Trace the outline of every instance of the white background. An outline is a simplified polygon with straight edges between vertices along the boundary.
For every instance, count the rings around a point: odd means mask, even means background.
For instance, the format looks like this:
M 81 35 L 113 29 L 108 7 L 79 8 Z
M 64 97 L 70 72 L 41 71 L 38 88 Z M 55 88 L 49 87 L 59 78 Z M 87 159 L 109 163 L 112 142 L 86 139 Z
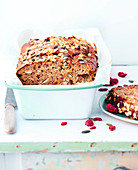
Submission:
M 2 38 L 6 38 L 8 34 L 10 40 L 10 34 L 15 30 L 23 28 L 36 27 L 44 28 L 48 31 L 61 31 L 66 29 L 75 28 L 81 28 L 98 27 L 111 53 L 113 61 L 113 64 L 138 64 L 138 0 L 68 0 L 70 1 L 62 0 L 41 0 L 37 1 L 31 0 L 0 0 L 0 19 L 1 23 L 0 30 L 0 47 L 6 44 L 8 49 L 8 42 L 3 44 Z

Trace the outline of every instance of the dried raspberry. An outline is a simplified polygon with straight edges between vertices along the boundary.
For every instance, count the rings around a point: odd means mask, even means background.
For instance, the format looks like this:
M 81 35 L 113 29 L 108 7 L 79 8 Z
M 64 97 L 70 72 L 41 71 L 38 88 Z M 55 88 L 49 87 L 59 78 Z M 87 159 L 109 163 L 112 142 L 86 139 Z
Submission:
M 94 124 L 92 120 L 90 119 L 89 119 L 85 121 L 85 125 L 88 126 L 93 126 Z
M 122 72 L 118 72 L 118 76 L 123 78 L 127 76 L 127 73 Z
M 111 78 L 110 76 L 110 84 L 106 84 L 103 86 L 112 86 L 117 85 L 119 81 L 118 80 L 117 78 Z
M 91 131 L 93 129 L 96 129 L 96 126 L 94 126 L 90 127 Z
M 98 117 L 95 117 L 94 120 L 97 121 L 102 121 L 102 118 Z
M 67 125 L 67 122 L 63 122 L 62 121 L 61 126 L 63 126 Z
M 111 125 L 110 127 L 109 125 L 109 130 L 112 131 L 114 131 L 116 128 L 116 126 Z
M 107 111 L 114 113 L 117 113 L 117 108 L 113 106 L 113 105 L 109 103 L 109 105 L 108 103 L 106 107 Z
M 110 82 L 111 86 L 117 85 L 119 81 L 118 80 L 117 78 L 111 78 L 110 76 Z
M 101 88 L 97 90 L 102 92 L 103 91 L 107 91 L 109 89 L 105 88 Z

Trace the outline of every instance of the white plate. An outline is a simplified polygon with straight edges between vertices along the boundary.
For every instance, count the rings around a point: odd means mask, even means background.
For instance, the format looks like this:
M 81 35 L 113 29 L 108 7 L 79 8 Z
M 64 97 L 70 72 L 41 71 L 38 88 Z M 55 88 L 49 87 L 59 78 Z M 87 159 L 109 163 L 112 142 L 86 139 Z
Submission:
M 137 124 L 138 124 L 138 120 L 134 120 L 128 117 L 123 114 L 119 114 L 118 112 L 118 114 L 114 114 L 110 112 L 109 113 L 106 109 L 107 102 L 106 104 L 105 100 L 107 93 L 106 93 L 102 95 L 99 101 L 99 104 L 102 111 L 106 114 L 117 119 L 125 121 L 130 123 Z

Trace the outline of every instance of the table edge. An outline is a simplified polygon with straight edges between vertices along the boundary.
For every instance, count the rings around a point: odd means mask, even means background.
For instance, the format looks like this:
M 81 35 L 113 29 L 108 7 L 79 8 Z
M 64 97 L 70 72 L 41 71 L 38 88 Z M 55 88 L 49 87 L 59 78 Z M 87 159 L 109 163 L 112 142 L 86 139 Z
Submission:
M 16 152 L 32 152 L 36 153 L 47 152 L 85 152 L 108 151 L 138 151 L 138 143 L 136 142 L 26 142 L 9 143 L 7 142 L 5 143 L 0 143 L 0 152 L 4 153 L 9 152 L 9 153 Z

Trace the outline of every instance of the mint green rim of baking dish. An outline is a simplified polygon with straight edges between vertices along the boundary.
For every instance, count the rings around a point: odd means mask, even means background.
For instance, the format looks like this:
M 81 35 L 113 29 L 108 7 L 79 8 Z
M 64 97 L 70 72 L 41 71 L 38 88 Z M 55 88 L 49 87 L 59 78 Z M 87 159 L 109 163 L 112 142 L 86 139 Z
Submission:
M 6 80 L 5 83 L 5 84 L 7 88 L 9 88 L 21 90 L 25 90 L 38 91 L 60 91 L 75 90 L 83 90 L 87 89 L 98 88 L 104 85 L 102 84 L 90 86 L 77 87 L 73 87 L 73 84 L 72 87 L 68 87 L 62 88 L 61 87 L 57 88 L 52 87 L 50 88 L 40 86 L 39 88 L 39 85 L 33 85 L 33 86 L 31 85 L 30 87 L 28 86 L 12 85 L 7 84 Z M 54 84 L 53 86 L 55 86 Z

